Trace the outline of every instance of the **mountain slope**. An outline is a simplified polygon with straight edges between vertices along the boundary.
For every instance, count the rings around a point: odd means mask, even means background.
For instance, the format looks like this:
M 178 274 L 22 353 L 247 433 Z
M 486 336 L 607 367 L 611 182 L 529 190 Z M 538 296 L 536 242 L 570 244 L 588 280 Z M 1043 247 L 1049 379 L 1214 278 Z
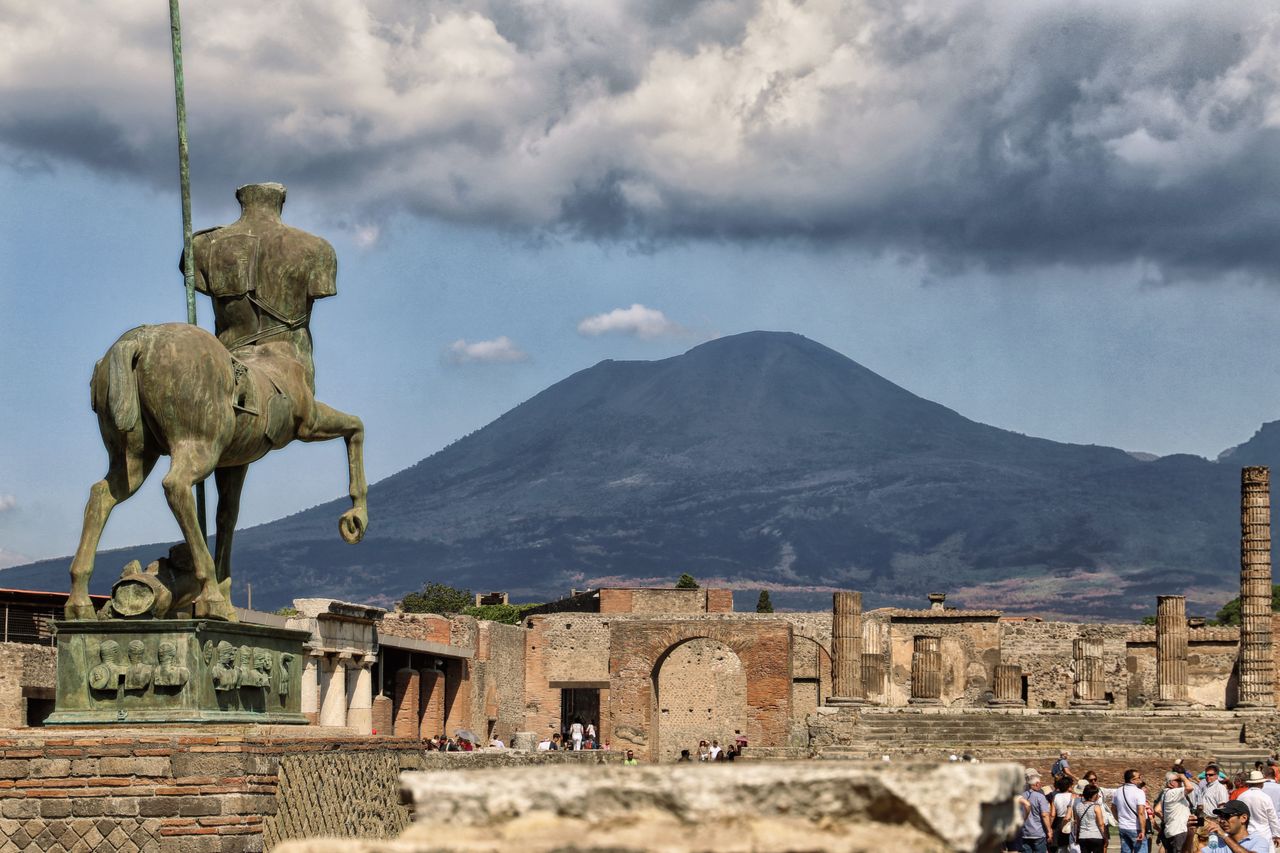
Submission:
M 364 600 L 395 597 L 431 578 L 540 598 L 611 579 L 674 579 L 681 571 L 751 585 L 766 583 L 813 590 L 836 586 L 864 589 L 872 602 L 918 601 L 928 589 L 947 590 L 964 602 L 1023 610 L 1113 617 L 1150 612 L 1155 592 L 1190 591 L 1194 600 L 1226 599 L 1237 579 L 1238 465 L 1280 462 L 1280 442 L 1235 448 L 1222 464 L 1183 455 L 1144 462 L 1119 449 L 1055 443 L 985 426 L 906 391 L 828 348 L 795 334 L 755 332 L 708 342 L 678 357 L 649 362 L 606 361 L 564 379 L 476 432 L 370 488 L 370 534 L 359 547 L 344 546 L 335 535 L 343 499 L 236 535 L 236 577 L 254 583 L 255 604 L 276 606 L 304 593 Z M 63 588 L 66 561 L 47 561 L 0 572 L 0 584 Z M 104 589 L 133 552 L 151 560 L 162 548 L 151 546 L 100 556 L 95 586 Z

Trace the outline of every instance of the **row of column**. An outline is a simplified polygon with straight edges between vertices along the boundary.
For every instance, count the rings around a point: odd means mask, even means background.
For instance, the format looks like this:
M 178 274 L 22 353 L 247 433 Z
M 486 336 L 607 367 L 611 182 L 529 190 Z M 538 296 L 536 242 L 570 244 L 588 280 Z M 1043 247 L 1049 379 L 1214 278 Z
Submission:
M 378 660 L 375 655 L 353 651 L 331 652 L 316 649 L 308 652 L 302 676 L 301 695 L 301 710 L 321 726 L 351 727 L 361 734 L 370 735 L 373 729 L 372 665 Z
M 414 669 L 406 667 L 396 671 L 393 710 L 393 729 L 395 737 L 428 739 L 434 736 L 446 734 L 445 729 L 446 716 L 445 697 L 446 680 L 443 671 L 433 668 Z
M 860 592 L 837 592 L 833 602 L 833 683 L 828 705 L 843 705 L 865 703 L 868 693 L 883 693 L 883 659 L 879 630 L 863 632 Z M 1189 704 L 1187 674 L 1189 631 L 1186 616 L 1185 596 L 1158 596 L 1157 601 L 1157 707 L 1177 707 Z M 1084 637 L 1073 640 L 1073 707 L 1103 708 L 1108 706 L 1102 638 Z M 925 634 L 913 637 L 909 703 L 923 705 L 940 703 L 943 679 L 941 636 Z M 1004 663 L 996 665 L 992 705 L 1002 706 L 1023 705 L 1021 665 Z

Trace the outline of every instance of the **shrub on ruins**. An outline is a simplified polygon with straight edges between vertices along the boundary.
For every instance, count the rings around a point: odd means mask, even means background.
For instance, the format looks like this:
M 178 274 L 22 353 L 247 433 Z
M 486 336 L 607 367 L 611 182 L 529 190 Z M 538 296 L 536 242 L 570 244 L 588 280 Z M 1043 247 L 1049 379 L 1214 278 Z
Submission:
M 773 613 L 774 609 L 770 599 L 768 590 L 762 590 L 759 594 L 756 609 L 756 613 Z
M 699 585 L 693 577 L 693 576 L 688 573 L 683 573 L 677 581 L 674 588 L 681 589 L 698 589 Z
M 524 604 L 499 604 L 472 606 L 462 610 L 463 615 L 472 616 L 478 620 L 499 622 L 504 624 L 517 625 L 521 622 L 525 613 L 542 605 L 538 603 L 528 603 Z
M 399 603 L 401 611 L 412 613 L 427 613 L 447 616 L 460 613 L 474 606 L 474 597 L 470 589 L 459 589 L 443 583 L 431 581 L 426 583 L 421 591 L 408 593 Z

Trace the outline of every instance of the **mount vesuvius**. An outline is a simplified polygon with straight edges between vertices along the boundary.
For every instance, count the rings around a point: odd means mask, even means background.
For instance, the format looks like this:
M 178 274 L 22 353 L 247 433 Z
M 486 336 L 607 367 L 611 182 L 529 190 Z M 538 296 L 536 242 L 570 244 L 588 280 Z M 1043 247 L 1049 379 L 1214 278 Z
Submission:
M 861 588 L 873 604 L 922 602 L 924 592 L 938 590 L 967 605 L 1092 617 L 1128 617 L 1153 611 L 1155 593 L 1186 592 L 1195 611 L 1210 612 L 1237 589 L 1239 466 L 1280 463 L 1280 425 L 1271 424 L 1215 462 L 1186 455 L 1143 461 L 1120 449 L 1057 443 L 980 424 L 905 391 L 848 358 L 794 333 L 754 332 L 713 340 L 676 357 L 655 361 L 605 361 L 562 380 L 484 427 L 369 489 L 370 530 L 362 545 L 341 544 L 335 529 L 345 498 L 237 534 L 234 571 L 238 589 L 251 580 L 257 606 L 276 607 L 302 595 L 387 602 L 431 579 L 540 599 L 600 583 L 669 582 L 683 572 L 753 590 L 765 586 L 819 595 L 830 588 Z M 48 560 L 0 572 L 0 585 L 64 589 L 68 559 Z M 153 560 L 166 546 L 148 545 L 100 554 L 94 591 L 106 591 L 127 559 Z

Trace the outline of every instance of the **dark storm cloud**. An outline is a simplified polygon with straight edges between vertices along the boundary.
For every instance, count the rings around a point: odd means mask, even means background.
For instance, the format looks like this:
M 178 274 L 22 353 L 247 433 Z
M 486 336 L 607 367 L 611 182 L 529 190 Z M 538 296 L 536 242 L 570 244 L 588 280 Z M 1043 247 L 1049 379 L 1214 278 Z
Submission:
M 400 211 L 521 231 L 654 246 L 687 239 L 804 240 L 924 257 L 938 270 L 1145 262 L 1156 276 L 1217 277 L 1229 273 L 1276 279 L 1280 214 L 1280 25 L 1269 5 L 1124 4 L 1037 2 L 726 2 L 406 2 L 382 0 L 330 5 L 244 3 L 189 8 L 185 18 L 193 168 L 199 191 L 223 193 L 236 182 L 273 176 L 357 223 Z M 0 142 L 12 162 L 70 161 L 168 186 L 173 173 L 167 43 L 149 4 L 116 3 L 110 16 L 75 16 L 57 5 L 0 0 L 0 38 L 16 48 L 0 61 Z

